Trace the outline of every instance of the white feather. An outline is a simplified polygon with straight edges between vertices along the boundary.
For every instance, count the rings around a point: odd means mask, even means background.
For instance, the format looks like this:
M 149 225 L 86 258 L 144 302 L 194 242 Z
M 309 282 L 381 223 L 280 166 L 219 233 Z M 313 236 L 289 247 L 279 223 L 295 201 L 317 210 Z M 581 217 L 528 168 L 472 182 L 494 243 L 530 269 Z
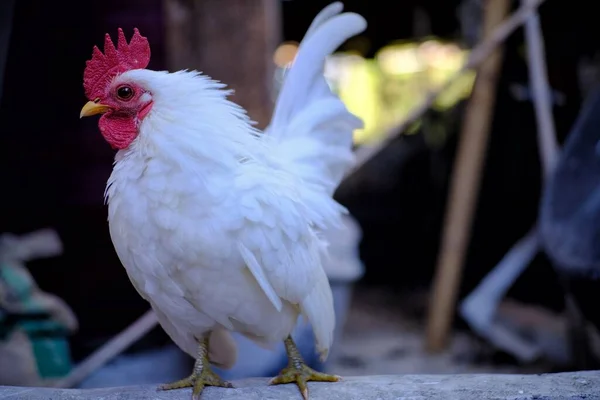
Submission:
M 242 243 L 238 243 L 240 253 L 246 264 L 262 289 L 278 312 L 281 311 L 282 305 L 281 299 L 278 296 L 265 275 L 263 269 L 250 250 Z
M 362 32 L 366 27 L 366 21 L 359 15 L 352 13 L 339 14 L 342 9 L 342 4 L 338 2 L 327 7 L 318 14 L 300 45 L 297 57 L 285 80 L 280 93 L 271 124 L 266 130 L 279 144 L 278 152 L 287 162 L 295 164 L 299 168 L 298 172 L 305 182 L 318 185 L 324 188 L 331 194 L 339 184 L 346 170 L 351 166 L 354 159 L 352 151 L 352 137 L 354 130 L 362 128 L 363 124 L 361 120 L 348 112 L 341 100 L 332 93 L 323 75 L 326 58 L 337 48 L 350 37 Z

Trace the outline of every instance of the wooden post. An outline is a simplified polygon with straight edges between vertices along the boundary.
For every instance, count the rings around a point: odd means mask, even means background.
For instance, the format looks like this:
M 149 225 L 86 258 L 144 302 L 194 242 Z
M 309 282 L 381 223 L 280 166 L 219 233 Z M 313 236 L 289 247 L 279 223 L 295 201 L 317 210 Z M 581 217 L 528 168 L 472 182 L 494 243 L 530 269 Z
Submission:
M 272 58 L 274 52 L 281 39 L 281 20 L 279 0 L 227 0 L 226 6 L 222 0 L 163 0 L 166 21 L 167 49 L 168 66 L 170 70 L 185 69 L 196 69 L 226 84 L 235 91 L 232 100 L 244 107 L 261 128 L 265 127 L 269 122 L 273 106 L 271 91 L 275 68 Z
M 540 22 L 539 13 L 534 13 L 527 21 L 525 25 L 525 37 L 527 46 L 529 78 L 532 89 L 536 120 L 538 131 L 538 144 L 544 179 L 544 183 L 552 176 L 559 157 L 560 149 L 557 141 L 552 110 L 553 109 L 551 88 L 549 83 L 547 70 L 543 36 Z M 522 4 L 527 5 L 531 5 L 534 0 L 521 0 Z
M 439 258 L 434 280 L 428 318 L 426 346 L 429 351 L 439 351 L 445 347 L 453 318 L 464 259 L 470 238 L 470 230 L 475 209 L 484 162 L 484 157 L 487 144 L 495 101 L 496 85 L 502 61 L 502 50 L 500 46 L 482 64 L 478 70 L 476 80 L 466 113 L 453 173 Z M 511 2 L 507 0 L 486 0 L 484 14 L 484 36 L 489 37 L 508 14 Z

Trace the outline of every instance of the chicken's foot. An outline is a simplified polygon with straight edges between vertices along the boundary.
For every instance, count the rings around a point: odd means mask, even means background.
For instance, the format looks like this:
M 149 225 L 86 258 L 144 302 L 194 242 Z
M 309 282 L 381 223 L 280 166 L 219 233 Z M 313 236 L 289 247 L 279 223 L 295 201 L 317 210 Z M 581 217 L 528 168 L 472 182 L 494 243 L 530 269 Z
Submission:
M 211 368 L 208 357 L 209 339 L 208 333 L 205 338 L 199 343 L 198 354 L 192 374 L 188 377 L 175 382 L 159 386 L 158 390 L 170 390 L 191 387 L 193 388 L 192 395 L 192 400 L 199 400 L 202 392 L 205 386 L 212 386 L 228 388 L 233 388 L 232 384 L 221 379 Z
M 341 379 L 339 376 L 322 373 L 314 370 L 306 365 L 291 336 L 288 336 L 284 341 L 285 346 L 288 357 L 288 366 L 283 369 L 278 376 L 274 377 L 269 383 L 271 385 L 293 383 L 295 383 L 299 388 L 304 400 L 308 400 L 308 391 L 307 382 L 311 381 L 330 382 L 336 382 Z

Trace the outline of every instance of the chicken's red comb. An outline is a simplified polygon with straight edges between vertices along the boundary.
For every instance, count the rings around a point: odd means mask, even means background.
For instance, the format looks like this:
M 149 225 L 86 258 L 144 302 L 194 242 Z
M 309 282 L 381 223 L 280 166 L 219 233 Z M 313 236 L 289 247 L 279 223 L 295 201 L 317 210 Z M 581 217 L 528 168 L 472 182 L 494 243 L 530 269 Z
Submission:
M 141 36 L 137 28 L 134 29 L 134 33 L 128 45 L 122 29 L 118 28 L 118 44 L 116 49 L 108 33 L 105 35 L 104 54 L 99 50 L 97 46 L 94 46 L 92 59 L 87 61 L 84 73 L 84 86 L 86 97 L 90 100 L 100 97 L 106 93 L 106 88 L 115 75 L 134 69 L 141 69 L 146 68 L 150 60 L 150 47 L 148 41 L 145 37 Z

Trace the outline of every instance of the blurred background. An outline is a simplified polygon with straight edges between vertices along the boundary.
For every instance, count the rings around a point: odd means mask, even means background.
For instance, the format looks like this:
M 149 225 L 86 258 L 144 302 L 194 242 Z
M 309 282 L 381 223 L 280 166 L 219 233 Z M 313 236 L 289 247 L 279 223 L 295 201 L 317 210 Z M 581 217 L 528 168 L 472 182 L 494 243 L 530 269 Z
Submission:
M 522 28 L 517 29 L 484 61 L 485 75 L 472 70 L 455 77 L 474 49 L 522 3 L 508 0 L 406 0 L 399 2 L 345 0 L 345 9 L 363 14 L 370 25 L 365 33 L 345 43 L 327 62 L 325 75 L 332 88 L 366 124 L 354 137 L 358 151 L 393 138 L 341 185 L 335 197 L 352 211 L 345 230 L 330 233 L 337 256 L 327 270 L 335 293 L 338 327 L 334 351 L 325 366 L 314 359 L 311 331 L 300 323 L 296 336 L 309 363 L 340 375 L 422 373 L 504 372 L 533 373 L 598 368 L 600 305 L 599 181 L 600 97 L 595 87 L 600 79 L 600 27 L 588 1 L 545 1 L 539 9 L 548 89 L 542 101 L 550 112 L 550 131 L 561 149 L 555 171 L 545 180 L 539 141 L 542 129 L 533 103 L 537 92 L 530 78 L 532 44 Z M 3 0 L 0 4 L 0 183 L 0 284 L 0 384 L 46 385 L 80 372 L 67 386 L 94 387 L 171 381 L 187 375 L 192 361 L 175 347 L 159 326 L 153 328 L 119 354 L 83 372 L 75 369 L 149 309 L 131 285 L 109 239 L 103 193 L 115 154 L 98 133 L 97 120 L 77 118 L 85 99 L 82 87 L 82 73 L 93 46 L 102 44 L 105 32 L 115 35 L 119 26 L 129 35 L 136 26 L 152 45 L 151 69 L 198 69 L 236 89 L 235 98 L 263 128 L 267 125 L 277 93 L 307 27 L 329 0 L 146 0 L 86 2 Z M 240 359 L 233 371 L 222 371 L 226 379 L 272 375 L 287 362 L 282 348 L 266 353 L 239 337 Z M 451 83 L 425 112 L 407 126 L 401 124 L 425 101 L 429 92 L 437 90 L 451 78 Z M 504 258 L 503 273 L 489 275 Z M 469 148 L 469 139 L 484 145 Z

